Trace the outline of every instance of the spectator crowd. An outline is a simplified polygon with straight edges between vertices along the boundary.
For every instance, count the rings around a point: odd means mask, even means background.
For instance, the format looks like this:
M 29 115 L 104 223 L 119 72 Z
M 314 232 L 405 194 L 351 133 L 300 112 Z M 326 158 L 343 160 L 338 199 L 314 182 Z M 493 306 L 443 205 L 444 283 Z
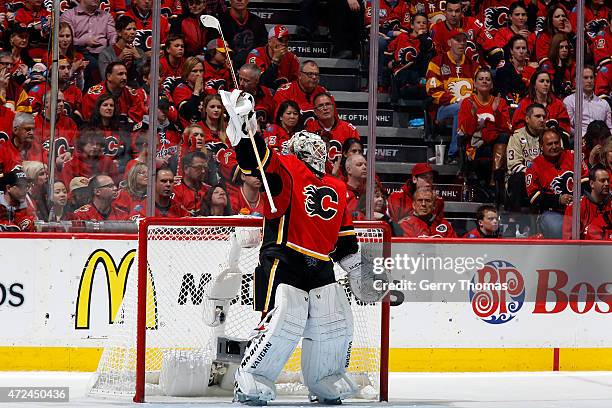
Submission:
M 299 60 L 290 49 L 291 34 L 286 26 L 276 25 L 267 30 L 263 20 L 248 9 L 249 0 L 181 0 L 162 0 L 160 78 L 151 78 L 152 0 L 86 0 L 62 2 L 58 41 L 60 58 L 55 136 L 50 135 L 51 110 L 50 77 L 51 1 L 23 0 L 0 2 L 0 186 L 0 226 L 3 230 L 32 231 L 36 220 L 133 220 L 146 214 L 146 189 L 149 177 L 155 177 L 155 216 L 174 217 L 262 213 L 266 199 L 259 179 L 240 170 L 226 136 L 227 119 L 218 91 L 239 88 L 254 96 L 260 132 L 270 148 L 286 154 L 288 139 L 303 129 L 320 135 L 328 144 L 327 172 L 346 181 L 351 212 L 356 220 L 365 218 L 366 159 L 357 128 L 339 117 L 333 95 L 319 83 L 321 73 L 315 60 Z M 573 172 L 572 138 L 582 136 L 583 198 L 580 203 L 582 237 L 605 239 L 612 235 L 612 208 L 609 203 L 609 175 L 612 170 L 611 114 L 612 12 L 603 0 L 588 0 L 585 12 L 585 67 L 581 75 L 584 88 L 582 118 L 575 116 L 576 1 L 471 1 L 384 0 L 380 1 L 379 89 L 397 99 L 429 99 L 429 119 L 438 126 L 451 125 L 447 162 L 460 164 L 464 177 L 469 175 L 494 192 L 495 204 L 480 207 L 475 217 L 476 226 L 466 237 L 501 237 L 498 211 L 509 210 L 520 233 L 530 212 L 538 212 L 538 232 L 545 238 L 567 237 L 572 206 Z M 389 194 L 377 179 L 373 205 L 375 218 L 389 221 L 395 234 L 413 237 L 457 237 L 452 225 L 444 216 L 444 202 L 434 191 L 435 172 L 427 163 L 418 163 L 402 189 Z M 336 57 L 352 57 L 358 50 L 350 46 L 337 27 L 360 16 L 354 30 L 365 33 L 370 21 L 371 3 L 342 0 L 330 31 L 337 34 Z M 157 123 L 150 123 L 148 109 L 151 86 L 158 86 Z M 149 127 L 155 128 L 155 174 L 148 174 Z M 201 25 L 201 15 L 217 16 L 227 44 L 216 29 Z M 50 170 L 54 170 L 53 186 L 49 187 Z

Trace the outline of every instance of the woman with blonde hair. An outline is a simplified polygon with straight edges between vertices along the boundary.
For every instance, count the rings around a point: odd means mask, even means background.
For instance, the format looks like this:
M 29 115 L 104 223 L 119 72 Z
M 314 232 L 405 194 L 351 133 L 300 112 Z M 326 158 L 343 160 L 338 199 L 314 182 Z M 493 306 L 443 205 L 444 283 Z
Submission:
M 113 204 L 118 208 L 127 212 L 131 216 L 140 212 L 145 205 L 148 177 L 148 169 L 146 163 L 137 163 L 128 171 L 126 186 L 122 189 L 120 191 Z
M 46 165 L 38 161 L 23 161 L 23 169 L 30 184 L 26 199 L 27 204 L 32 210 L 38 219 L 47 220 L 49 210 L 47 200 L 48 195 L 47 191 L 48 185 L 48 174 Z
M 182 66 L 182 71 L 181 80 L 171 92 L 172 99 L 178 108 L 179 117 L 182 127 L 187 127 L 189 124 L 196 123 L 201 119 L 199 109 L 202 95 L 204 91 L 203 75 L 204 71 L 204 64 L 196 57 L 189 57 L 184 62 Z

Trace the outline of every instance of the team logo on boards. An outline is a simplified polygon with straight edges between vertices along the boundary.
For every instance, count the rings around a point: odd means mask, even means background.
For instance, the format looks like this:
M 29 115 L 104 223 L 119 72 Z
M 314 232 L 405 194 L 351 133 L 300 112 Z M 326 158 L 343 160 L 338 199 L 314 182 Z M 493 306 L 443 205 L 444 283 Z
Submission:
M 482 320 L 490 324 L 502 324 L 508 322 L 514 318 L 522 307 L 525 299 L 525 287 L 524 280 L 521 273 L 509 262 L 502 260 L 494 260 L 487 263 L 473 275 L 469 289 L 469 299 L 474 313 Z

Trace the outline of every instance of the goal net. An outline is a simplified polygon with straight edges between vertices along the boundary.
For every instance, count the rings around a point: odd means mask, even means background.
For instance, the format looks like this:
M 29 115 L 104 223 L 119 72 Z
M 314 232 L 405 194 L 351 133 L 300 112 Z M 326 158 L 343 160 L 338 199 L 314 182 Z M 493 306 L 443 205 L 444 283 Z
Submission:
M 234 371 L 240 359 L 230 362 L 237 346 L 232 340 L 249 338 L 261 319 L 261 314 L 253 310 L 253 272 L 258 263 L 259 247 L 241 248 L 237 264 L 241 275 L 240 289 L 230 303 L 224 324 L 214 328 L 206 325 L 203 320 L 206 305 L 205 296 L 215 278 L 230 266 L 230 261 L 231 236 L 236 229 L 261 231 L 262 219 L 233 217 L 166 219 L 153 218 L 142 220 L 139 229 L 138 256 L 138 271 L 130 270 L 123 301 L 115 317 L 95 375 L 91 382 L 90 396 L 131 397 L 138 402 L 166 394 L 160 383 L 160 373 L 169 358 L 195 358 L 209 366 L 205 372 L 210 383 L 205 395 L 231 395 Z M 345 291 L 352 308 L 354 320 L 354 337 L 348 374 L 361 388 L 358 397 L 374 400 L 386 400 L 389 306 L 388 302 L 369 304 L 357 301 L 346 285 Z M 372 222 L 356 222 L 355 226 L 363 251 L 366 247 L 370 257 L 388 255 L 390 239 L 384 224 Z M 301 345 L 298 346 L 277 381 L 277 394 L 307 395 L 307 389 L 301 382 L 300 361 Z M 223 344 L 218 341 L 219 337 L 231 340 Z M 341 279 L 343 272 L 336 267 L 337 276 Z

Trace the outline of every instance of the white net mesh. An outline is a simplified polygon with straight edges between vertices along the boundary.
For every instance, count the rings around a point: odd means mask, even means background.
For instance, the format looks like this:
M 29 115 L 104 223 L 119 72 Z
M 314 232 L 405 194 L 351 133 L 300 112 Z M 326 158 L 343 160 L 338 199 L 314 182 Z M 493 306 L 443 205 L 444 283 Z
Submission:
M 258 263 L 259 246 L 251 248 L 242 248 L 238 264 L 242 277 L 239 293 L 231 302 L 226 322 L 222 329 L 209 327 L 203 323 L 204 298 L 212 280 L 230 266 L 230 236 L 236 227 L 222 226 L 161 226 L 149 225 L 147 235 L 148 258 L 146 354 L 146 395 L 162 395 L 158 382 L 164 354 L 188 351 L 210 361 L 214 360 L 218 336 L 247 339 L 262 317 L 252 309 L 252 275 Z M 135 266 L 130 272 L 123 302 L 113 322 L 111 334 L 104 349 L 96 374 L 91 383 L 90 394 L 96 396 L 134 396 L 136 374 L 137 272 Z M 381 305 L 359 303 L 347 289 L 354 316 L 354 338 L 349 373 L 361 389 L 360 398 L 378 399 L 380 362 Z M 301 346 L 297 347 L 277 382 L 277 391 L 281 394 L 306 394 L 308 390 L 301 384 L 300 363 Z M 383 230 L 372 228 L 356 228 L 364 249 L 372 256 L 382 256 Z M 233 384 L 233 379 L 226 384 Z

